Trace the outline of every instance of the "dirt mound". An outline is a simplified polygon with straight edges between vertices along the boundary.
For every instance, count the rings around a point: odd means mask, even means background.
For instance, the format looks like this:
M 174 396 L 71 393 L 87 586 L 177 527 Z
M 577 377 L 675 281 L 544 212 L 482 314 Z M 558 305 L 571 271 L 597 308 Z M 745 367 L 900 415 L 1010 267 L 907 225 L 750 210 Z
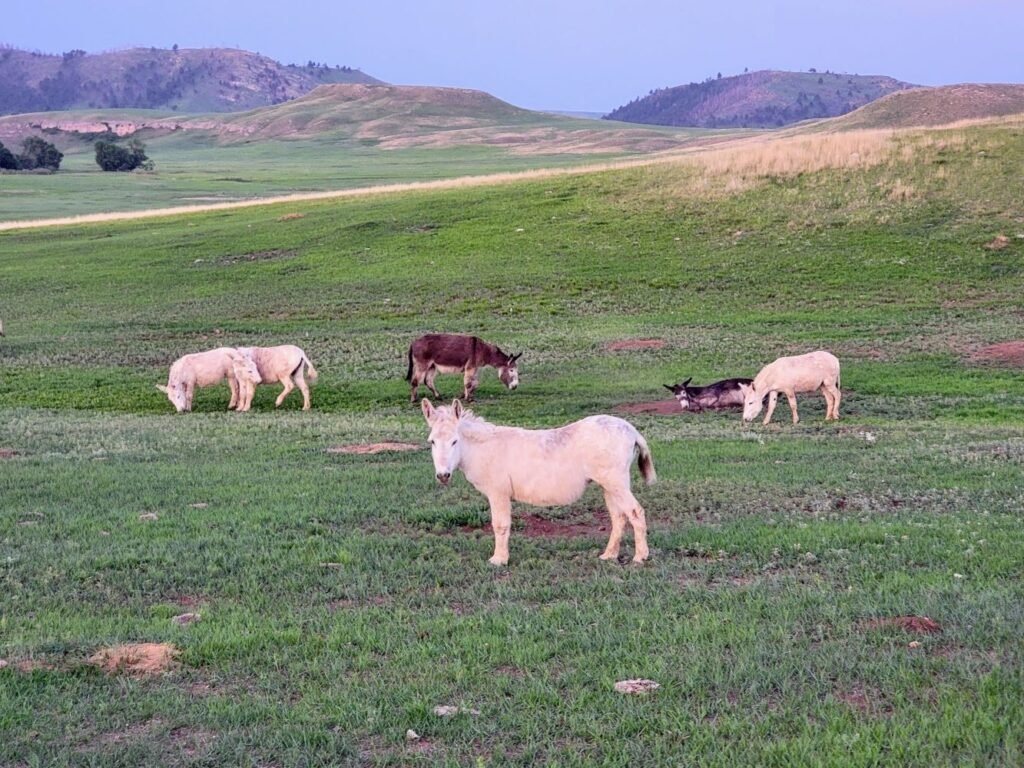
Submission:
M 885 617 L 866 620 L 862 625 L 865 629 L 879 629 L 885 627 L 898 627 L 915 634 L 934 634 L 942 632 L 942 627 L 936 621 L 924 616 L 900 616 L 896 617 Z
M 972 356 L 974 360 L 1018 367 L 1024 367 L 1024 339 L 1015 341 L 1003 342 L 985 347 L 978 351 Z
M 659 415 L 673 415 L 684 413 L 676 399 L 650 402 L 620 404 L 613 408 L 613 412 L 625 414 L 640 414 L 649 413 Z
M 143 643 L 139 644 L 127 644 L 104 649 L 90 657 L 89 662 L 109 674 L 125 673 L 135 676 L 146 676 L 162 674 L 171 668 L 178 651 L 174 645 L 159 643 Z
M 642 349 L 660 349 L 666 347 L 666 341 L 659 339 L 627 339 L 608 343 L 605 348 L 609 351 L 616 351 Z
M 380 442 L 382 443 L 360 444 L 333 446 L 327 449 L 327 453 L 354 454 L 375 454 L 383 452 L 394 452 L 420 450 L 421 446 L 417 444 L 404 443 L 400 442 Z

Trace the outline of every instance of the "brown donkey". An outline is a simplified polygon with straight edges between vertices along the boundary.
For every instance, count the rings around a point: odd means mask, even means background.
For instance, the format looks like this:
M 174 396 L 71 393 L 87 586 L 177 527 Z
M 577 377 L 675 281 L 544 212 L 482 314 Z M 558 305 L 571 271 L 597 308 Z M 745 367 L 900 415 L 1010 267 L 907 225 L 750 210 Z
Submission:
M 464 372 L 464 399 L 471 402 L 478 385 L 479 369 L 488 366 L 496 367 L 501 382 L 512 391 L 518 386 L 518 372 L 516 362 L 522 354 L 508 355 L 495 346 L 475 336 L 448 334 L 427 334 L 416 339 L 411 345 L 408 352 L 408 371 L 405 379 L 411 383 L 411 402 L 416 402 L 418 387 L 421 383 L 428 387 L 435 397 L 442 397 L 434 385 L 436 373 L 451 373 Z

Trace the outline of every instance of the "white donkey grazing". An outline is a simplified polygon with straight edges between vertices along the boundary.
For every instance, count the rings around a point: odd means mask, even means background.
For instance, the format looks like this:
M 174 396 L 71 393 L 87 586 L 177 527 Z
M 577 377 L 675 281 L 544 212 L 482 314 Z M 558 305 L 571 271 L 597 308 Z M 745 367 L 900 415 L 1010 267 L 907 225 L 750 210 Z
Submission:
M 168 385 L 156 385 L 157 389 L 165 393 L 178 412 L 191 411 L 195 388 L 217 385 L 226 378 L 231 392 L 229 409 L 235 408 L 239 402 L 239 380 L 259 383 L 261 379 L 254 362 L 233 348 L 223 347 L 203 352 L 185 355 L 174 362 L 169 370 Z
M 838 359 L 827 351 L 819 350 L 807 354 L 779 358 L 761 369 L 751 384 L 739 384 L 744 397 L 743 421 L 752 421 L 761 411 L 765 396 L 769 395 L 769 405 L 763 422 L 766 426 L 772 417 L 780 391 L 786 395 L 791 411 L 793 424 L 798 423 L 799 419 L 795 394 L 820 389 L 826 400 L 826 420 L 839 420 L 840 386 L 840 365 Z
M 638 468 L 649 485 L 656 477 L 651 453 L 643 436 L 628 421 L 608 415 L 595 415 L 555 429 L 532 430 L 489 424 L 454 400 L 451 406 L 435 407 L 425 398 L 420 405 L 430 429 L 430 441 L 437 480 L 447 486 L 455 469 L 461 468 L 468 481 L 488 498 L 496 546 L 490 564 L 503 565 L 508 563 L 511 522 L 511 504 L 513 500 L 539 506 L 566 505 L 578 500 L 591 480 L 602 487 L 612 523 L 610 537 L 600 559 L 617 559 L 627 519 L 632 527 L 635 540 L 634 562 L 640 563 L 648 558 L 645 512 L 631 492 L 630 467 L 638 448 Z
M 279 382 L 285 387 L 275 400 L 275 406 L 280 407 L 286 397 L 297 385 L 303 396 L 303 410 L 310 410 L 310 392 L 304 377 L 304 367 L 308 369 L 309 378 L 312 383 L 316 381 L 318 373 L 302 349 L 294 345 L 283 345 L 271 347 L 248 347 L 238 348 L 239 352 L 254 361 L 260 377 L 251 384 L 242 385 L 240 393 L 239 410 L 248 411 L 254 394 L 255 384 L 261 383 L 268 384 Z

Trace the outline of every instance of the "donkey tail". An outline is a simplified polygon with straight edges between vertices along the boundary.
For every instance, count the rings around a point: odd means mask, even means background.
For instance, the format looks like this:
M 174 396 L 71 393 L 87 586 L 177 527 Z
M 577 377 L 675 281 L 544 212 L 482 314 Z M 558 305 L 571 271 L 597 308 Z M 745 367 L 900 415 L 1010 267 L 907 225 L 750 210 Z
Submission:
M 312 363 L 307 356 L 303 352 L 303 361 L 307 368 L 307 374 L 311 382 L 315 382 L 317 380 L 318 374 Z
M 637 465 L 645 481 L 649 485 L 656 481 L 656 474 L 652 454 L 646 441 L 638 431 L 636 437 L 636 445 L 639 450 Z
M 413 355 L 412 346 L 409 347 L 408 354 L 408 370 L 404 380 L 411 381 L 412 377 L 413 369 Z

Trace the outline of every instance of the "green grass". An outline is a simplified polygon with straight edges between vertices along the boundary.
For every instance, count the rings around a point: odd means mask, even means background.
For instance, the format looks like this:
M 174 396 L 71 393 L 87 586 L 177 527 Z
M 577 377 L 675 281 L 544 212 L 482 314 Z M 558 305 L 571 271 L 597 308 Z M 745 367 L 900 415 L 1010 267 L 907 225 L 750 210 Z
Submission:
M 985 345 L 1024 338 L 1021 183 L 1024 137 L 1018 129 L 984 128 L 937 166 L 922 156 L 876 168 L 769 180 L 738 196 L 681 198 L 665 192 L 681 168 L 636 169 L 514 185 L 243 210 L 172 219 L 1 233 L 0 447 L 15 454 L 0 460 L 0 659 L 0 765 L 37 765 L 1018 765 L 1021 761 L 1024 536 L 1021 532 L 1024 386 L 1020 371 L 976 356 Z M 842 421 L 825 425 L 820 397 L 800 397 L 802 423 L 794 428 L 782 403 L 771 426 L 743 425 L 736 413 L 629 416 L 652 444 L 659 482 L 634 488 L 648 512 L 652 560 L 642 568 L 600 562 L 602 499 L 595 488 L 569 508 L 517 510 L 508 569 L 491 569 L 486 501 L 461 478 L 441 490 L 426 450 L 365 456 L 332 453 L 333 446 L 390 440 L 423 443 L 427 430 L 403 380 L 408 342 L 427 330 L 474 332 L 523 354 L 520 390 L 505 393 L 490 370 L 483 375 L 475 410 L 492 421 L 540 427 L 667 396 L 661 383 L 753 374 L 777 355 L 825 346 L 843 362 Z M 301 344 L 321 371 L 308 414 L 295 396 L 275 413 L 275 388 L 261 387 L 250 414 L 226 413 L 227 388 L 200 390 L 193 414 L 178 416 L 155 388 L 176 356 L 205 346 L 286 343 Z M 144 640 L 179 646 L 179 665 L 159 678 L 108 677 L 86 662 L 103 646 Z M 522 514 L 593 528 L 589 535 L 532 539 L 524 534 Z M 641 699 L 614 693 L 615 680 L 656 679 L 662 689 Z M 943 631 L 917 635 L 883 622 L 899 616 L 929 616 Z M 662 349 L 608 351 L 609 341 L 664 339 Z M 914 187 L 916 195 L 897 204 L 886 195 L 895 177 Z M 444 720 L 431 712 L 442 703 L 480 711 Z M 983 248 L 999 231 L 1012 238 L 1003 251 Z M 186 610 L 203 616 L 185 627 L 170 620 Z M 458 377 L 442 376 L 442 392 L 455 394 Z

